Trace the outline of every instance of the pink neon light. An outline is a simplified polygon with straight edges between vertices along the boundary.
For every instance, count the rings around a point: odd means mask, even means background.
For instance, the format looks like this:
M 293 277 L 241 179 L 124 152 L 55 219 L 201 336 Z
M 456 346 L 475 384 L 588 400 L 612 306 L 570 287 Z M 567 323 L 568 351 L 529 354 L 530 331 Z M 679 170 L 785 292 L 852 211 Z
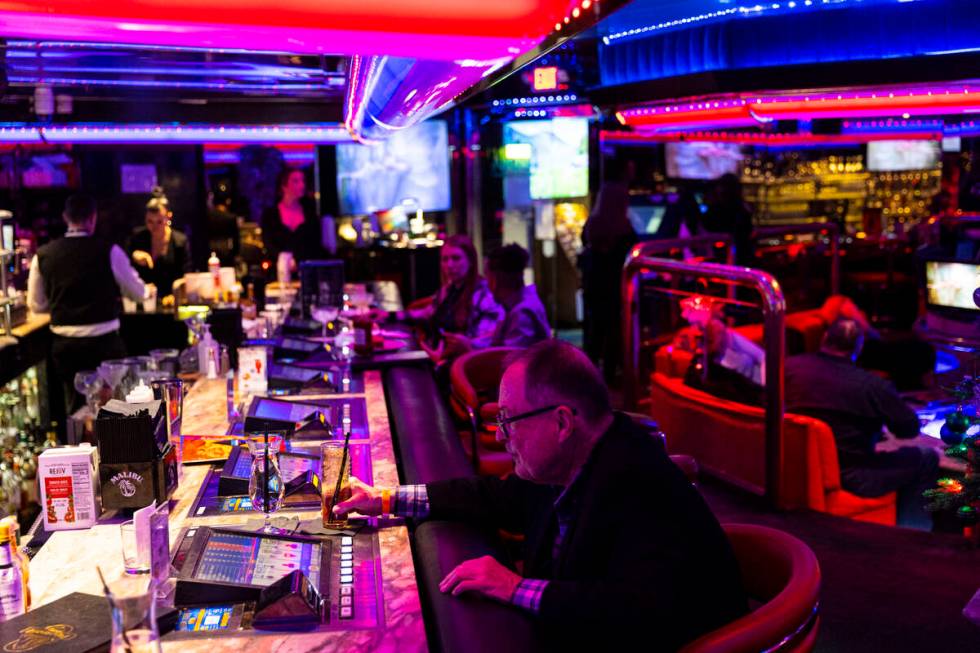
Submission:
M 888 133 L 879 131 L 873 132 L 825 135 L 801 134 L 783 134 L 707 131 L 699 131 L 679 133 L 654 133 L 602 131 L 600 135 L 600 142 L 614 144 L 653 144 L 671 142 L 724 142 L 751 145 L 774 146 L 854 144 L 882 140 L 890 140 L 898 138 L 905 140 L 940 140 L 943 135 L 942 131 L 925 131 L 917 132 L 905 131 Z
M 39 40 L 63 39 L 99 42 L 110 41 L 127 44 L 224 49 L 247 49 L 251 51 L 309 54 L 368 55 L 375 54 L 443 61 L 453 61 L 463 58 L 482 59 L 511 58 L 533 46 L 538 39 L 494 36 L 463 36 L 451 34 L 418 34 L 372 30 L 348 30 L 294 26 L 286 27 L 192 23 L 173 20 L 154 22 L 87 17 L 0 11 L 0 32 L 6 35 Z
M 781 95 L 749 95 L 691 99 L 670 104 L 632 108 L 618 112 L 617 117 L 622 123 L 641 129 L 675 129 L 711 126 L 744 127 L 777 120 L 827 118 L 871 118 L 885 116 L 901 116 L 905 117 L 968 113 L 980 111 L 980 87 L 969 84 L 955 84 L 944 86 L 898 89 L 890 88 L 869 88 L 858 91 Z

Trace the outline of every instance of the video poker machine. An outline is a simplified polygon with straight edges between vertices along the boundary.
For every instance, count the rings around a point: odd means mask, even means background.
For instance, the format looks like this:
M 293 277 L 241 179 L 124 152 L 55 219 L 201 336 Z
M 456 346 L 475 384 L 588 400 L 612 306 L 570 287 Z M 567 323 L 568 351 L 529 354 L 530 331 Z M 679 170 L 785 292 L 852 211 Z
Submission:
M 245 433 L 269 431 L 282 431 L 291 439 L 322 439 L 343 438 L 349 431 L 353 439 L 367 439 L 369 435 L 367 408 L 366 400 L 362 397 L 329 398 L 298 401 L 269 397 L 254 397 L 247 409 L 243 425 Z
M 374 628 L 384 624 L 379 546 L 375 531 L 364 528 L 356 533 L 318 537 L 295 534 L 268 534 L 217 527 L 200 526 L 187 529 L 180 534 L 173 560 L 176 582 L 174 605 L 179 611 L 176 629 L 178 637 L 205 632 L 210 636 L 220 632 L 239 634 L 243 632 L 324 631 Z

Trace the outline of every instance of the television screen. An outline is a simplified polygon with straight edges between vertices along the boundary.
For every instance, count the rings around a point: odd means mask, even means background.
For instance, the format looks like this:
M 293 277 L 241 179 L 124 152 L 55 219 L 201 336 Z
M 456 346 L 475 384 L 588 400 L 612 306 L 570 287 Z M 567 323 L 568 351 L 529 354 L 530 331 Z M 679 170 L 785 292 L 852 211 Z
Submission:
M 666 143 L 666 165 L 668 177 L 680 179 L 715 179 L 727 173 L 738 174 L 743 156 L 739 145 L 730 143 L 692 142 Z
M 973 310 L 979 310 L 973 300 L 973 293 L 980 285 L 980 265 L 965 263 L 929 261 L 926 264 L 926 279 L 928 304 L 935 306 Z
M 895 171 L 931 169 L 938 165 L 940 158 L 940 143 L 935 141 L 922 141 L 896 140 L 894 141 L 873 141 L 868 143 L 867 156 L 867 167 L 869 171 Z
M 362 215 L 385 210 L 400 205 L 404 199 L 414 198 L 423 211 L 444 211 L 450 208 L 449 154 L 447 124 L 443 121 L 428 121 L 394 133 L 386 140 L 376 145 L 342 144 L 337 146 L 337 183 L 341 214 L 347 215 Z
M 507 123 L 504 129 L 504 142 L 505 152 L 518 150 L 526 155 L 527 148 L 515 148 L 514 145 L 530 145 L 530 198 L 535 199 L 552 199 L 585 197 L 588 193 L 588 118 L 556 118 L 551 120 L 533 121 L 518 121 Z
M 245 533 L 241 534 L 221 531 L 215 531 L 209 537 L 194 572 L 194 577 L 199 580 L 261 586 L 268 586 L 295 570 L 299 568 L 316 587 L 319 583 L 320 563 L 321 554 L 320 543 L 267 537 Z
M 631 205 L 628 210 L 628 217 L 636 233 L 643 235 L 652 235 L 657 233 L 665 213 L 667 207 L 662 205 L 643 206 L 639 205 Z

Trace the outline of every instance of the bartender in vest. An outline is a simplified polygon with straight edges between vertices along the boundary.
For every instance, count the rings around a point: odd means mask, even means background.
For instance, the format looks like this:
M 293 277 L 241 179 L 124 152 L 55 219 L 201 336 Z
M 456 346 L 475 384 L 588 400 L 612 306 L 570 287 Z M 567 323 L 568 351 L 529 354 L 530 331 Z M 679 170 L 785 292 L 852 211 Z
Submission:
M 144 284 L 125 253 L 120 247 L 94 235 L 97 213 L 94 199 L 85 195 L 73 195 L 66 201 L 63 217 L 68 226 L 65 236 L 40 247 L 31 263 L 28 282 L 28 300 L 30 309 L 36 314 L 51 313 L 52 359 L 64 386 L 66 407 L 71 415 L 84 401 L 74 392 L 74 376 L 78 371 L 95 369 L 102 361 L 126 356 L 126 350 L 119 333 L 120 292 L 138 302 L 150 297 L 154 291 L 152 284 Z

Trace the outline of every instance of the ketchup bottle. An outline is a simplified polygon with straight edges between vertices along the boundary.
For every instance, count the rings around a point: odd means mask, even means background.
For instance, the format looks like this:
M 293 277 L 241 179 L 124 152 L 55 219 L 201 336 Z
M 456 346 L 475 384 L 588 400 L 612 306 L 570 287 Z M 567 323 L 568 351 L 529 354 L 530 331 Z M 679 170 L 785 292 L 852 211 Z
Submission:
M 373 332 L 373 322 L 368 315 L 361 315 L 353 319 L 354 341 L 354 350 L 357 355 L 364 356 L 370 355 L 374 352 Z

